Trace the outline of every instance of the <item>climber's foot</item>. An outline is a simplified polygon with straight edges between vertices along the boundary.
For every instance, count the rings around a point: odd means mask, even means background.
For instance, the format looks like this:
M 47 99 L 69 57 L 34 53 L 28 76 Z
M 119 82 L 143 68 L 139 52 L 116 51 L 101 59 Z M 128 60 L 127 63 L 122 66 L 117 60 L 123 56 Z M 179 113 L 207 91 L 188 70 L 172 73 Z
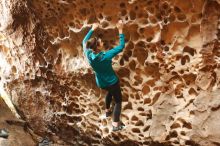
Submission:
M 117 125 L 116 127 L 116 125 L 112 125 L 113 129 L 112 127 L 112 131 L 116 132 L 117 131 L 121 130 L 125 128 L 125 124 L 120 121 Z
M 112 112 L 113 111 L 109 110 L 107 111 L 106 112 L 106 118 L 110 117 L 112 113 Z
M 111 117 L 111 113 L 108 113 L 107 112 L 103 113 L 102 115 L 100 115 L 99 119 L 100 117 L 100 120 L 106 119 L 110 117 Z

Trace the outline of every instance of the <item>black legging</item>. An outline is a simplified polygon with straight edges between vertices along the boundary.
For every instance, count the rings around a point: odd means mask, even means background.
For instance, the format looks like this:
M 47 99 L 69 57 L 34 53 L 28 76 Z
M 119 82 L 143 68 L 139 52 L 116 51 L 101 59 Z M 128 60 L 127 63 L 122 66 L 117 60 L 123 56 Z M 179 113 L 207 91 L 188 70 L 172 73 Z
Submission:
M 119 81 L 118 82 L 108 87 L 104 88 L 104 89 L 108 91 L 108 92 L 105 98 L 106 109 L 109 109 L 110 107 L 110 105 L 112 101 L 112 96 L 114 97 L 115 103 L 113 114 L 113 120 L 114 122 L 118 122 L 120 121 L 120 117 L 122 104 L 122 97 L 121 90 L 120 86 Z

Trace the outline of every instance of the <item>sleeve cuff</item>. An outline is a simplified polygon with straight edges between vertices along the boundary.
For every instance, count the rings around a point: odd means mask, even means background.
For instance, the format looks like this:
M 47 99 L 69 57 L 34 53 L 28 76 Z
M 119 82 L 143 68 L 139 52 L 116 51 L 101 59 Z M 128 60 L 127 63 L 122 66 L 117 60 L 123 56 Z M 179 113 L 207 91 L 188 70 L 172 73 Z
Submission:
M 124 37 L 126 35 L 122 34 L 119 34 L 119 37 Z

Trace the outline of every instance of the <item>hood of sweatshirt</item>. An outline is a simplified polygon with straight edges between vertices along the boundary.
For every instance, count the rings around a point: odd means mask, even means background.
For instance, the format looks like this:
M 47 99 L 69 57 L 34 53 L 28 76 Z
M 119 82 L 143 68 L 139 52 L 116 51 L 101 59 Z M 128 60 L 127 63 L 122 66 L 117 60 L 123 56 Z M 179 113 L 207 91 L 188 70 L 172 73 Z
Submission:
M 99 52 L 98 54 L 92 53 L 91 59 L 94 61 L 96 60 L 100 60 L 105 53 L 106 52 Z

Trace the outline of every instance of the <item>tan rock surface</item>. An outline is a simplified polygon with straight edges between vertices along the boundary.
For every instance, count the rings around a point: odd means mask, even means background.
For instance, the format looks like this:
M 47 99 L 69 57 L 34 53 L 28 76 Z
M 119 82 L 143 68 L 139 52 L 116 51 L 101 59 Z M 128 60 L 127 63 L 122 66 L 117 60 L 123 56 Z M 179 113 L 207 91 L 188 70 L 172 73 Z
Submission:
M 64 145 L 126 145 L 170 145 L 183 146 L 187 145 L 216 146 L 220 144 L 219 91 L 219 85 L 220 73 L 219 69 L 220 55 L 220 5 L 219 0 L 125 0 L 57 0 L 53 1 L 47 0 L 34 0 L 30 1 L 24 0 L 1 0 L 0 5 L 0 69 L 1 83 L 15 105 L 19 113 L 28 123 L 31 129 L 39 136 L 48 136 L 55 144 Z M 126 46 L 123 52 L 113 60 L 113 66 L 120 78 L 123 92 L 123 104 L 122 119 L 127 126 L 126 130 L 116 133 L 111 133 L 111 120 L 99 118 L 104 112 L 104 100 L 105 92 L 96 87 L 94 75 L 83 54 L 81 44 L 83 38 L 94 22 L 99 22 L 102 26 L 93 34 L 102 38 L 105 43 L 105 49 L 111 48 L 118 43 L 117 30 L 114 25 L 122 18 L 126 24 L 124 30 L 126 38 Z
M 5 129 L 9 132 L 9 136 L 7 139 L 3 138 L 0 138 L 0 146 L 35 146 L 36 144 L 36 143 L 32 138 L 30 134 L 26 131 L 24 130 L 24 126 L 20 124 L 8 124 L 7 121 L 19 121 L 19 119 L 18 119 L 14 116 L 10 110 L 4 102 L 2 98 L 0 96 L 0 129 Z

